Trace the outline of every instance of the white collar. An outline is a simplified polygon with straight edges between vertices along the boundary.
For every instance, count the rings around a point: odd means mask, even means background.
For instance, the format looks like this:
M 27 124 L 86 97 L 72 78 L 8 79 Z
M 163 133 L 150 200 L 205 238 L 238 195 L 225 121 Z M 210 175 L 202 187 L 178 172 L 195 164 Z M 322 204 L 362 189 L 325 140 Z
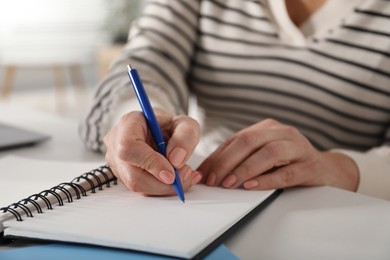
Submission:
M 279 29 L 279 33 L 283 41 L 287 43 L 299 47 L 307 46 L 307 37 L 315 37 L 317 38 L 323 36 L 331 28 L 336 26 L 341 23 L 343 18 L 362 2 L 362 0 L 328 0 L 311 16 L 298 28 L 292 21 L 289 16 L 285 3 L 285 0 L 267 0 L 270 9 L 274 19 Z

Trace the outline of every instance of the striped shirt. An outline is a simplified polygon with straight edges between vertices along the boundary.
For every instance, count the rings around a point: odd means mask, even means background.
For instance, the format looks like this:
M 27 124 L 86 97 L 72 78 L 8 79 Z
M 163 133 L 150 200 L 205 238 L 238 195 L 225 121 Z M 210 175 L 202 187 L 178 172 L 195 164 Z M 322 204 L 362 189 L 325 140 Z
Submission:
M 129 103 L 134 102 L 133 94 L 127 75 L 125 64 L 129 63 L 138 69 L 154 106 L 162 108 L 173 114 L 187 114 L 190 94 L 194 94 L 203 119 L 203 139 L 209 152 L 214 149 L 229 136 L 240 130 L 266 118 L 273 118 L 283 123 L 295 126 L 320 150 L 340 149 L 355 159 L 363 176 L 369 160 L 381 162 L 385 169 L 378 169 L 386 174 L 390 184 L 390 55 L 390 0 L 329 0 L 298 29 L 289 17 L 283 0 L 149 0 L 141 17 L 132 26 L 128 42 L 120 58 L 114 63 L 108 76 L 98 85 L 93 104 L 81 129 L 81 135 L 87 146 L 93 150 L 104 151 L 103 137 L 116 122 L 118 117 L 129 110 Z

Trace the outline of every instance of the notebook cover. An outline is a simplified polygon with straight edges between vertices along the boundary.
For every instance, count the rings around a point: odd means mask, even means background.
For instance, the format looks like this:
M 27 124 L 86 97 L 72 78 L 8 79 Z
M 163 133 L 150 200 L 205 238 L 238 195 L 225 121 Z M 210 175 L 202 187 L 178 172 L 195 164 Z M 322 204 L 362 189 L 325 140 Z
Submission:
M 205 259 L 209 255 L 211 255 L 214 250 L 221 246 L 224 240 L 233 235 L 235 231 L 248 221 L 257 215 L 271 203 L 275 199 L 281 194 L 283 190 L 281 189 L 274 192 L 261 203 L 238 221 L 226 231 L 212 242 L 206 247 L 193 257 L 193 259 Z M 163 255 L 153 254 L 145 252 L 132 250 L 127 250 L 108 247 L 87 245 L 75 243 L 61 243 L 72 246 L 82 246 L 115 250 L 123 251 L 128 252 L 133 252 L 139 254 L 145 254 L 151 256 L 159 257 L 158 259 L 176 259 Z M 9 235 L 3 238 L 8 239 L 27 239 L 31 241 L 41 241 L 46 242 L 50 240 L 37 239 L 29 237 L 23 238 L 25 237 L 17 237 Z M 222 259 L 220 258 L 214 258 L 217 259 Z M 146 258 L 144 259 L 150 259 Z M 150 258 L 151 259 L 155 258 Z
M 211 243 L 204 249 L 198 254 L 193 258 L 196 259 L 202 259 L 207 255 L 215 248 L 222 243 L 231 236 L 234 235 L 235 231 L 238 229 L 248 221 L 252 219 L 256 216 L 264 209 L 284 191 L 280 189 L 276 191 L 265 200 L 256 207 L 237 222 L 219 237 Z

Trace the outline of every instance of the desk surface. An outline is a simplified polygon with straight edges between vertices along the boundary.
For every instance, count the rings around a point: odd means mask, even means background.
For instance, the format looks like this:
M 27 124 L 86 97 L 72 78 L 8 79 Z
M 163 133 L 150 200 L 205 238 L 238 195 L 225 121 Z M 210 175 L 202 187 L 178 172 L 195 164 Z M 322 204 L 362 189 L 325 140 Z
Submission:
M 386 259 L 390 259 L 390 248 L 388 244 L 390 240 L 390 202 L 329 187 L 314 187 L 312 188 L 297 188 L 285 190 L 278 198 L 265 209 L 252 218 L 230 237 L 225 241 L 226 245 L 242 259 Z M 52 139 L 45 143 L 36 146 L 4 152 L 0 152 L 0 157 L 11 154 L 33 158 L 51 160 L 101 162 L 104 157 L 100 154 L 96 154 L 85 149 L 78 137 L 78 122 L 9 105 L 0 104 L 0 122 L 31 129 L 51 135 Z

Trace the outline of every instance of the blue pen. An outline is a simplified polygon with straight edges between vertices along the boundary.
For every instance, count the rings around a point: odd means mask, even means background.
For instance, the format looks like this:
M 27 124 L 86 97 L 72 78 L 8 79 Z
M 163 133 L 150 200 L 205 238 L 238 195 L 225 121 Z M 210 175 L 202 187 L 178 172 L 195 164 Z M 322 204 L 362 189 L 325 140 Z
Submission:
M 166 157 L 166 144 L 162 133 L 155 115 L 147 95 L 137 71 L 129 65 L 127 65 L 129 77 L 138 100 L 141 107 L 147 123 L 157 147 L 159 153 Z M 175 178 L 173 186 L 180 200 L 184 203 L 185 199 L 183 190 L 178 172 L 174 167 Z

